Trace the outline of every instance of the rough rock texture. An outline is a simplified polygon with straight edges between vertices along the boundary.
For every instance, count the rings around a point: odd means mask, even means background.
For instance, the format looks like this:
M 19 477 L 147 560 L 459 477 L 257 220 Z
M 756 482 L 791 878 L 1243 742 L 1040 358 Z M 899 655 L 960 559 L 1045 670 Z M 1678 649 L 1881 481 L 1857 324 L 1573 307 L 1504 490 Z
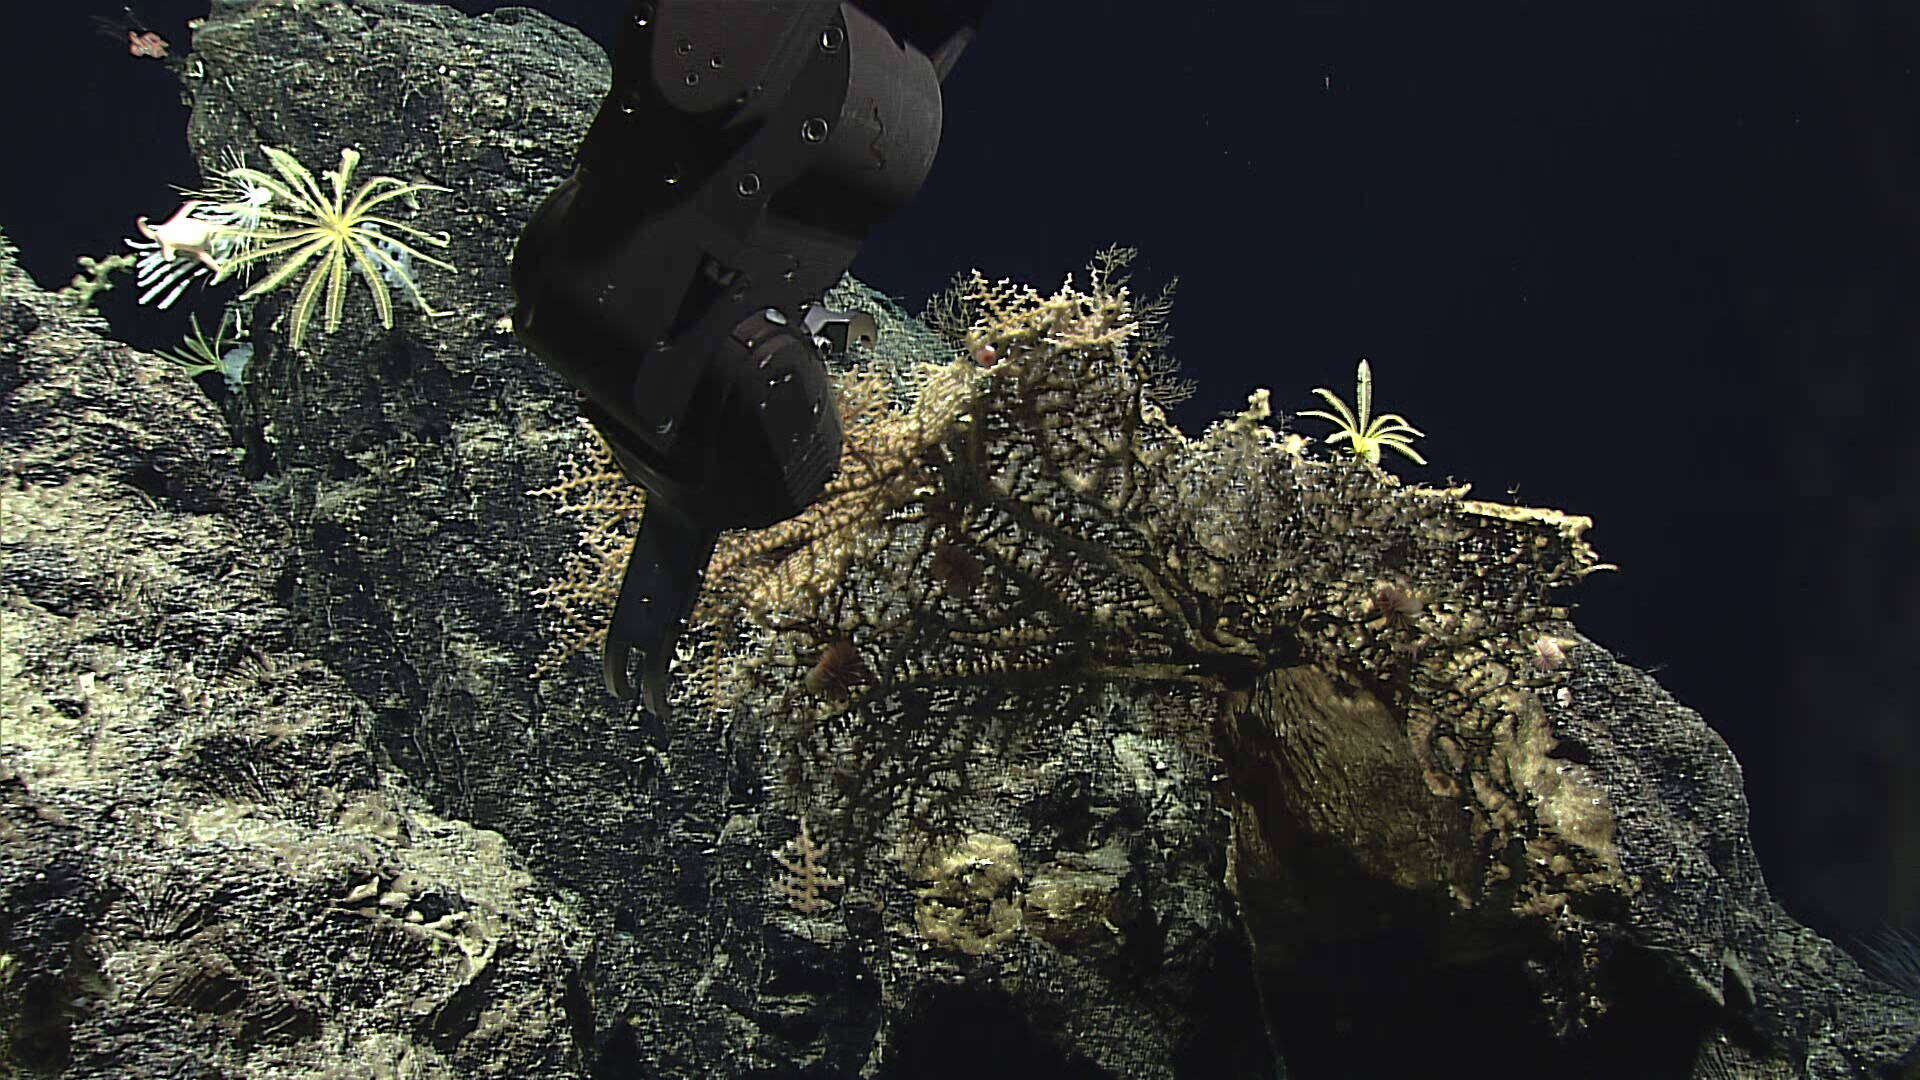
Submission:
M 240 473 L 220 416 L 173 362 L 122 347 L 20 273 L 8 253 L 0 262 L 0 385 L 4 385 L 4 623 L 0 625 L 0 832 L 8 856 L 0 862 L 0 985 L 8 1016 L 0 1045 L 25 1076 L 320 1076 L 335 1047 L 355 1046 L 350 1075 L 485 1075 L 496 1061 L 518 1063 L 527 1075 L 576 1073 L 585 1059 L 575 1030 L 589 940 L 570 900 L 534 878 L 499 833 L 438 817 L 376 748 L 372 712 L 322 656 L 304 651 L 289 602 L 301 590 L 287 578 L 289 530 Z
M 505 333 L 507 256 L 523 219 L 558 179 L 607 82 L 606 59 L 578 34 L 525 10 L 478 17 L 396 0 L 219 2 L 179 69 L 195 110 L 189 138 L 206 168 L 268 142 L 320 169 L 352 144 L 373 173 L 442 183 L 417 220 L 451 235 L 453 272 L 420 273 L 440 319 L 405 310 L 386 332 L 357 293 L 339 330 L 287 350 L 282 292 L 254 306 L 255 358 L 239 396 L 115 343 L 0 257 L 0 615 L 0 1040 L 22 1072 L 60 1076 L 929 1076 L 1038 1068 L 1085 1076 L 1385 1075 L 1406 1048 L 1503 1074 L 1537 1066 L 1570 1075 L 1887 1076 L 1914 1042 L 1920 1011 L 1771 903 L 1747 842 L 1737 766 L 1701 720 L 1571 629 L 1536 595 L 1501 615 L 1517 629 L 1470 646 L 1473 603 L 1506 602 L 1459 567 L 1525 549 L 1508 584 L 1584 559 L 1576 530 L 1302 457 L 1249 414 L 1193 443 L 1155 430 L 1117 363 L 1139 314 L 1100 290 L 1085 380 L 1045 366 L 1068 354 L 1033 326 L 1034 299 L 976 288 L 974 323 L 1000 335 L 1001 367 L 908 379 L 909 361 L 947 362 L 955 346 L 849 285 L 885 318 L 889 354 L 867 358 L 898 403 L 920 400 L 918 461 L 958 484 L 931 514 L 894 513 L 883 539 L 812 601 L 781 587 L 779 552 L 743 552 L 715 587 L 744 617 L 711 669 L 731 692 L 665 726 L 606 698 L 586 655 L 534 676 L 551 642 L 538 590 L 565 572 L 575 526 L 533 492 L 588 455 L 568 391 Z M 1340 546 L 1358 507 L 1407 532 L 1393 563 L 1458 585 L 1457 596 L 1382 592 L 1375 556 Z M 946 658 L 975 637 L 927 637 L 911 657 L 874 651 L 897 628 L 952 618 L 961 594 L 1006 629 L 1007 651 Z M 1037 446 L 1147 456 L 1124 499 L 1102 466 L 1065 476 Z M 1296 536 L 1303 584 L 1241 603 L 1242 575 L 1267 571 Z M 806 678 L 828 630 L 846 633 L 864 677 Z M 926 488 L 869 477 L 864 512 L 928 510 Z M 956 735 L 888 756 L 872 744 L 904 719 Z M 1212 537 L 1266 523 L 1279 530 L 1211 562 Z M 983 670 L 966 699 L 897 690 Z M 1119 554 L 1047 564 L 1084 529 Z M 1183 570 L 1152 573 L 1153 603 L 1125 573 L 1171 551 Z M 899 621 L 820 620 L 836 598 Z M 964 391 L 973 411 L 938 403 L 928 386 Z M 916 548 L 915 520 L 950 541 Z

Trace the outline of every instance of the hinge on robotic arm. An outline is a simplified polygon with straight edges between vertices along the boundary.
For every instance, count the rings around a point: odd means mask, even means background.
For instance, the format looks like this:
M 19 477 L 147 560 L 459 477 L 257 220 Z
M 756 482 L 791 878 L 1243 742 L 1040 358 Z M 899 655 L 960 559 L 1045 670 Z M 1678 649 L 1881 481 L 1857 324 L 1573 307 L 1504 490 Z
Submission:
M 817 347 L 825 354 L 844 355 L 852 345 L 871 346 L 877 341 L 878 332 L 877 321 L 866 311 L 829 309 L 819 304 L 811 304 L 806 308 L 803 325 Z

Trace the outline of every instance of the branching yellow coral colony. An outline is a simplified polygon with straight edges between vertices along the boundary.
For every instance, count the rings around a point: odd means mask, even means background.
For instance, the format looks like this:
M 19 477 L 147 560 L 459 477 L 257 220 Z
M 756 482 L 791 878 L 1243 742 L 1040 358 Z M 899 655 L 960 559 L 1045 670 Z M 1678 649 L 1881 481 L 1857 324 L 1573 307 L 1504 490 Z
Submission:
M 902 373 L 868 363 L 837 377 L 847 436 L 841 471 L 815 506 L 773 528 L 723 536 L 712 560 L 678 685 L 723 716 L 765 725 L 774 792 L 843 840 L 865 834 L 881 816 L 902 814 L 928 828 L 946 826 L 988 762 L 1076 719 L 1100 693 L 1152 686 L 1193 706 L 1157 712 L 1193 718 L 1182 741 L 1206 753 L 1223 702 L 1278 668 L 1305 662 L 1354 673 L 1396 697 L 1437 793 L 1466 791 L 1474 761 L 1447 748 L 1485 745 L 1503 713 L 1490 695 L 1565 678 L 1565 667 L 1541 663 L 1539 640 L 1566 616 L 1547 595 L 1598 567 L 1579 517 L 1472 502 L 1465 492 L 1400 485 L 1378 469 L 1349 469 L 1306 455 L 1275 431 L 1261 390 L 1245 411 L 1190 439 L 1169 423 L 1159 408 L 1165 304 L 1136 304 L 1124 282 L 1128 251 L 1108 251 L 1052 295 L 971 274 L 930 309 L 929 322 L 949 340 L 953 358 Z M 1359 411 L 1343 428 L 1360 454 L 1419 433 L 1370 416 L 1370 384 L 1363 366 Z M 603 530 L 587 529 L 590 578 L 618 565 Z M 611 582 L 593 594 L 610 604 Z

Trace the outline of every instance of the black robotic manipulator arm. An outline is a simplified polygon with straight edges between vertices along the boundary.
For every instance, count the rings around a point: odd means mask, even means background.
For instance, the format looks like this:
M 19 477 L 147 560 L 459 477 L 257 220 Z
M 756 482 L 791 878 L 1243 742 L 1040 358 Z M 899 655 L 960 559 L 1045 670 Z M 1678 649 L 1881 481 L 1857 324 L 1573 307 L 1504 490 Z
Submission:
M 612 86 L 579 150 L 574 173 L 541 204 L 520 238 L 512 266 L 517 337 L 580 390 L 585 414 L 604 436 L 625 474 L 648 491 L 647 505 L 609 626 L 603 667 L 610 692 L 632 699 L 631 653 L 640 653 L 640 693 L 649 711 L 667 716 L 667 667 L 721 530 L 764 527 L 794 516 L 816 500 L 837 470 L 843 432 L 823 353 L 875 335 L 871 315 L 827 310 L 820 300 L 848 268 L 868 230 L 915 195 L 932 165 L 942 125 L 941 83 L 977 30 L 988 0 L 635 0 L 616 52 Z

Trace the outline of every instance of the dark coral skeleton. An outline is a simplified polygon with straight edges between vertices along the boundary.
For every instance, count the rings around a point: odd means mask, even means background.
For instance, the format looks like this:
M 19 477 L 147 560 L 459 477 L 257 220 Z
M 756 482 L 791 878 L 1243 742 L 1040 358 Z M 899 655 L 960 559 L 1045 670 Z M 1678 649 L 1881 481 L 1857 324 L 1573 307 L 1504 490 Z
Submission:
M 995 769 L 1045 752 L 1046 740 L 1111 691 L 1159 693 L 1167 734 L 1203 755 L 1219 754 L 1224 731 L 1271 672 L 1314 665 L 1377 696 L 1400 715 L 1433 795 L 1461 800 L 1483 832 L 1510 834 L 1551 860 L 1555 881 L 1516 886 L 1490 861 L 1484 881 L 1457 883 L 1462 905 L 1497 887 L 1516 905 L 1563 905 L 1566 895 L 1618 882 L 1608 831 L 1564 809 L 1587 792 L 1576 769 L 1541 764 L 1553 744 L 1548 722 L 1567 613 L 1550 594 L 1602 566 L 1583 539 L 1586 518 L 1469 500 L 1465 489 L 1407 486 L 1363 458 L 1311 456 L 1303 439 L 1278 430 L 1262 389 L 1243 412 L 1190 439 L 1163 415 L 1166 304 L 1136 304 L 1124 275 L 1131 251 L 1110 250 L 1053 295 L 972 274 L 930 308 L 928 320 L 951 344 L 951 359 L 895 369 L 857 363 L 835 375 L 847 441 L 839 472 L 817 503 L 787 522 L 720 538 L 679 664 L 681 707 L 757 726 L 766 738 L 768 784 L 787 809 L 833 837 L 851 875 L 864 855 L 913 838 L 964 835 L 968 803 Z M 620 560 L 598 531 L 602 568 Z

